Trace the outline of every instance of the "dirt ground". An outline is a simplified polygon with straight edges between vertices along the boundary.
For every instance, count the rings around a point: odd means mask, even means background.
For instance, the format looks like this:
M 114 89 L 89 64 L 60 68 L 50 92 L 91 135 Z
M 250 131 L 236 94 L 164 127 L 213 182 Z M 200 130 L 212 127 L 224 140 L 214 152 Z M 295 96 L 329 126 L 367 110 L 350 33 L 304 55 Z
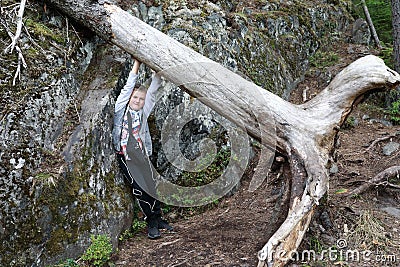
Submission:
M 298 256 L 288 266 L 400 266 L 400 189 L 386 185 L 373 186 L 366 192 L 351 198 L 345 197 L 346 193 L 366 182 L 382 171 L 392 166 L 400 165 L 400 148 L 389 156 L 383 154 L 382 147 L 392 141 L 400 144 L 400 126 L 388 126 L 383 113 L 371 108 L 371 104 L 363 103 L 353 111 L 347 127 L 340 129 L 336 154 L 337 161 L 332 170 L 329 193 L 317 210 L 308 232 L 299 248 L 299 252 L 315 252 L 315 257 Z M 270 197 L 276 195 L 281 180 L 275 179 L 279 171 L 272 172 L 266 182 L 252 194 L 248 190 L 252 166 L 247 173 L 243 178 L 238 192 L 232 196 L 223 198 L 214 208 L 187 218 L 170 219 L 176 232 L 172 233 L 162 233 L 162 238 L 155 240 L 147 239 L 145 230 L 127 240 L 121 242 L 118 253 L 114 255 L 112 260 L 114 266 L 258 266 L 257 253 L 275 230 L 270 227 L 275 219 L 272 215 L 274 204 Z M 298 103 L 303 101 L 303 92 L 306 87 L 309 99 L 328 84 L 328 76 L 334 77 L 338 71 L 359 57 L 371 53 L 366 47 L 351 45 L 342 45 L 336 50 L 341 59 L 334 67 L 311 73 L 292 95 L 291 102 Z M 399 185 L 399 177 L 389 180 L 394 186 Z

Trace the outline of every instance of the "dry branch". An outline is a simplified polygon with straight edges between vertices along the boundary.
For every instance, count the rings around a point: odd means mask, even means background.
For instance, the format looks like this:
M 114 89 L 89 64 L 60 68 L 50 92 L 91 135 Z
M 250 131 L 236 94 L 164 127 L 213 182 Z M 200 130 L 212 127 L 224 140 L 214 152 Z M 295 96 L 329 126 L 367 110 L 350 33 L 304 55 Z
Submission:
M 9 51 L 11 53 L 12 53 L 17 44 L 18 40 L 19 40 L 22 28 L 23 23 L 22 22 L 23 15 L 25 7 L 26 1 L 27 0 L 21 0 L 20 7 L 17 16 L 17 27 L 16 32 L 13 37 L 12 40 L 11 44 L 3 51 L 6 53 Z
M 393 88 L 400 83 L 400 75 L 387 67 L 381 59 L 371 55 L 357 60 L 336 76 L 329 85 L 318 95 L 303 105 L 294 105 L 250 82 L 150 26 L 113 4 L 99 4 L 82 0 L 78 6 L 74 0 L 50 0 L 56 7 L 94 31 L 102 38 L 118 46 L 161 74 L 165 78 L 178 85 L 192 96 L 202 97 L 202 102 L 233 122 L 246 128 L 249 134 L 262 142 L 264 134 L 263 128 L 271 127 L 267 120 L 257 121 L 265 115 L 275 121 L 278 136 L 275 140 L 278 149 L 287 155 L 291 177 L 284 194 L 290 205 L 284 221 L 278 228 L 273 224 L 270 228 L 277 229 L 259 253 L 259 265 L 282 266 L 286 264 L 288 259 L 276 257 L 283 252 L 289 253 L 297 249 L 309 225 L 314 209 L 328 189 L 328 173 L 326 167 L 334 147 L 334 139 L 339 128 L 344 122 L 359 98 L 365 93 L 372 90 Z M 258 118 L 254 114 L 263 114 Z M 303 181 L 300 185 L 296 180 Z
M 12 85 L 15 86 L 16 84 L 16 80 L 18 77 L 20 81 L 21 67 L 21 63 L 24 68 L 27 68 L 27 65 L 23 56 L 21 49 L 20 50 L 19 46 L 15 46 L 15 48 L 18 53 L 18 62 L 17 69 L 14 76 Z
M 372 187 L 380 185 L 388 185 L 397 188 L 399 187 L 397 186 L 389 183 L 388 180 L 393 178 L 395 177 L 399 178 L 400 174 L 400 166 L 392 166 L 379 173 L 374 177 L 371 179 L 367 181 L 362 185 L 348 193 L 348 197 L 349 196 L 359 195 L 366 191 Z
M 9 45 L 4 52 L 6 52 L 9 46 L 16 50 L 18 54 L 17 67 L 16 72 L 15 72 L 12 85 L 15 86 L 16 82 L 16 79 L 19 78 L 20 80 L 21 68 L 21 63 L 24 68 L 27 68 L 27 65 L 22 52 L 18 45 L 14 44 L 14 40 L 16 43 L 17 38 L 15 38 L 15 34 L 14 36 L 9 29 L 9 28 L 5 19 L 4 18 L 0 18 L 0 22 L 3 27 L 12 41 L 12 44 Z M 22 23 L 21 26 L 22 28 Z

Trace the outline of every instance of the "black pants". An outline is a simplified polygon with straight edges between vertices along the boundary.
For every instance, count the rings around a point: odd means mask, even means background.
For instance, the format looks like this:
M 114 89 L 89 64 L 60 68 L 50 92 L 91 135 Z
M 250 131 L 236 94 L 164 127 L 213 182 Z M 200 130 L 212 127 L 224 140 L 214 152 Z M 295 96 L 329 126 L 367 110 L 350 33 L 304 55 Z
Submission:
M 160 202 L 156 199 L 151 196 L 142 189 L 137 183 L 129 170 L 125 160 L 124 155 L 116 153 L 117 159 L 121 170 L 126 180 L 130 185 L 133 189 L 133 193 L 137 201 L 140 208 L 144 214 L 146 222 L 150 219 L 160 217 L 161 215 L 161 211 Z

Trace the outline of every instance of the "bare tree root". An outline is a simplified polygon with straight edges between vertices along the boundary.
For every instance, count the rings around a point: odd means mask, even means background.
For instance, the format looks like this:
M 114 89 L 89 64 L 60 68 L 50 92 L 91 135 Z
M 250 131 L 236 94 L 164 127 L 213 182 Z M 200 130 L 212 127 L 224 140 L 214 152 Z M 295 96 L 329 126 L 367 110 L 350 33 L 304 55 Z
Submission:
M 393 166 L 386 169 L 378 174 L 373 178 L 369 180 L 365 183 L 357 188 L 348 193 L 348 196 L 352 196 L 361 194 L 363 193 L 372 187 L 377 186 L 384 185 L 389 186 L 400 189 L 400 186 L 393 184 L 389 183 L 389 179 L 397 177 L 398 180 L 400 176 L 400 166 Z
M 382 137 L 377 139 L 373 141 L 369 147 L 365 149 L 364 153 L 369 151 L 378 143 L 382 141 L 388 140 L 389 139 L 395 137 L 400 134 L 400 133 L 397 133 L 387 136 Z
M 399 135 L 400 135 L 400 132 L 396 132 L 396 133 L 388 135 L 388 136 L 381 137 L 374 140 L 372 142 L 367 148 L 361 151 L 352 153 L 343 154 L 343 155 L 347 161 L 348 160 L 346 157 L 358 155 L 366 153 L 372 150 L 378 143 L 395 137 Z

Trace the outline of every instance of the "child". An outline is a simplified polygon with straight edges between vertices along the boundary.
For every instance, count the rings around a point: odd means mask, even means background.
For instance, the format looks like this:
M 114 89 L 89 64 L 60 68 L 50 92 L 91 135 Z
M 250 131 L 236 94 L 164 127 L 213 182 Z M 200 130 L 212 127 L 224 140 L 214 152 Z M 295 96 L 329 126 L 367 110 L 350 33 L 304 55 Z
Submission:
M 154 173 L 151 162 L 148 157 L 152 154 L 152 144 L 147 119 L 155 103 L 155 95 L 157 90 L 161 84 L 161 80 L 158 74 L 153 76 L 152 81 L 148 89 L 142 86 L 135 88 L 138 72 L 141 63 L 136 59 L 125 85 L 117 99 L 115 106 L 113 137 L 113 141 L 116 154 L 119 165 L 126 179 L 133 188 L 133 193 L 145 217 L 145 220 L 148 226 L 148 238 L 155 239 L 161 236 L 159 229 L 165 229 L 172 231 L 173 229 L 166 221 L 161 218 L 161 213 L 160 202 L 154 198 L 155 194 L 155 188 Z

